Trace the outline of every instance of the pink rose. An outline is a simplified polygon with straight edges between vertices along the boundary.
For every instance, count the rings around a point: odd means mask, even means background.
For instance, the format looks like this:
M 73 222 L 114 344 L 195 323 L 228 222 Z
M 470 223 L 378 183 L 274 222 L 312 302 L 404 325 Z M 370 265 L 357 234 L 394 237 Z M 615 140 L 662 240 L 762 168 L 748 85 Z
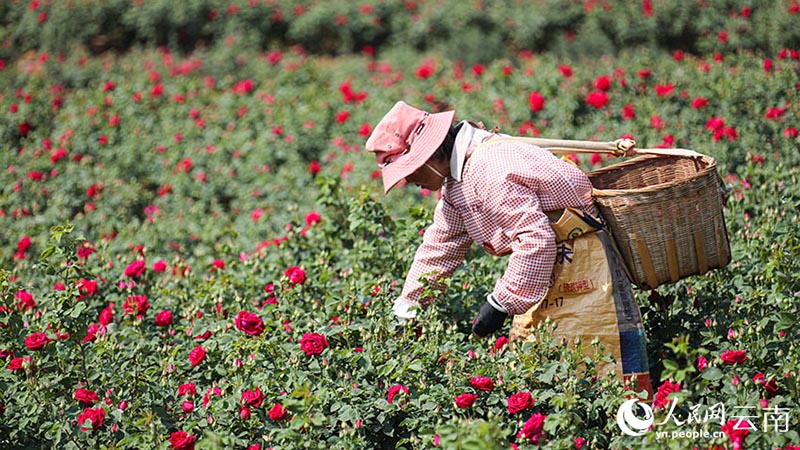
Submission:
M 697 361 L 697 367 L 698 371 L 702 373 L 706 368 L 707 366 L 708 361 L 705 357 L 701 355 L 702 356 L 698 356 Z
M 306 280 L 306 275 L 303 269 L 298 266 L 292 266 L 285 271 L 285 275 L 289 280 L 289 282 L 293 285 L 303 284 Z
M 276 421 L 284 419 L 286 417 L 287 413 L 286 409 L 284 408 L 282 404 L 276 404 L 269 410 L 268 415 L 271 420 Z
M 171 446 L 170 448 L 173 450 L 193 450 L 195 446 L 196 437 L 181 430 L 172 433 L 169 439 Z
M 470 381 L 470 385 L 474 388 L 479 390 L 488 391 L 492 390 L 494 387 L 494 383 L 492 379 L 488 377 L 473 377 Z
M 534 404 L 534 400 L 529 392 L 519 392 L 511 395 L 508 399 L 508 405 L 507 409 L 510 414 L 515 414 L 522 411 L 532 407 Z
M 101 427 L 107 412 L 102 408 L 85 408 L 83 412 L 78 417 L 77 422 L 83 431 L 87 431 L 90 430 L 95 431 Z M 89 427 L 85 425 L 88 420 L 90 422 Z
M 742 363 L 748 359 L 745 350 L 729 350 L 722 353 L 720 357 L 722 361 L 728 364 L 733 364 Z
M 320 355 L 329 345 L 325 336 L 317 333 L 305 333 L 300 341 L 301 350 L 302 350 L 309 356 L 313 356 Z
M 206 353 L 205 349 L 199 345 L 190 352 L 189 357 L 190 362 L 192 367 L 194 367 L 198 365 L 204 360 Z
M 256 408 L 260 407 L 265 397 L 260 388 L 257 387 L 253 390 L 247 390 L 242 393 L 241 397 L 241 401 L 242 405 L 246 405 L 251 406 Z
M 34 333 L 25 338 L 25 347 L 31 350 L 37 351 L 44 347 L 47 343 L 53 340 L 53 339 L 47 337 L 46 333 Z
M 244 311 L 240 311 L 236 317 L 234 322 L 237 329 L 238 329 L 244 333 L 250 335 L 257 336 L 262 334 L 264 330 L 264 325 L 262 320 L 258 315 Z
M 136 260 L 127 266 L 124 272 L 124 275 L 130 278 L 135 278 L 139 277 L 144 273 L 146 269 L 146 265 L 144 260 Z
M 194 403 L 191 401 L 186 400 L 182 402 L 182 409 L 184 413 L 188 414 L 194 411 Z
M 463 409 L 471 407 L 477 398 L 477 395 L 469 393 L 464 393 L 455 397 L 455 402 L 457 407 Z
M 155 263 L 154 263 L 152 267 L 153 271 L 158 272 L 158 273 L 163 272 L 166 270 L 167 266 L 166 262 L 164 260 L 160 260 Z
M 164 327 L 171 325 L 172 321 L 172 312 L 169 310 L 163 310 L 157 314 L 155 318 L 155 323 L 157 326 Z

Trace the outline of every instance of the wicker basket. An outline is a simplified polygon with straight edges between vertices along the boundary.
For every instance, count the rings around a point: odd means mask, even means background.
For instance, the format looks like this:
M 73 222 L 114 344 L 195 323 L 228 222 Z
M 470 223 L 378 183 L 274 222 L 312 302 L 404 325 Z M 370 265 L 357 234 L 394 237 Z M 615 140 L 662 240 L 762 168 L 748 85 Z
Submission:
M 723 212 L 723 190 L 714 159 L 704 155 L 697 157 L 646 155 L 637 157 L 588 173 L 593 186 L 596 203 L 612 234 L 628 270 L 632 282 L 642 289 L 653 289 L 664 283 L 673 283 L 684 277 L 705 273 L 709 270 L 725 266 L 730 262 L 731 256 Z

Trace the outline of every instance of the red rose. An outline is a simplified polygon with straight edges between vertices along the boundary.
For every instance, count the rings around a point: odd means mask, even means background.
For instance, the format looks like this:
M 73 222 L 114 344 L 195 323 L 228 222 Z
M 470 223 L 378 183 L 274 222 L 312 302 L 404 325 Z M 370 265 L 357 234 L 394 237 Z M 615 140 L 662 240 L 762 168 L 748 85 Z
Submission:
M 610 89 L 611 87 L 611 81 L 609 77 L 604 75 L 597 78 L 596 77 L 594 84 L 595 88 L 602 91 L 606 91 Z
M 170 448 L 173 450 L 193 450 L 195 446 L 196 437 L 181 430 L 172 433 L 169 439 L 171 446 Z
M 655 91 L 658 97 L 665 97 L 672 93 L 674 89 L 674 85 L 672 84 L 659 84 L 655 86 Z
M 114 304 L 110 303 L 107 307 L 102 310 L 99 316 L 98 321 L 101 325 L 107 325 L 113 322 L 113 310 Z
M 534 400 L 529 392 L 519 392 L 511 395 L 508 399 L 508 412 L 511 414 L 515 414 L 522 411 L 532 407 L 534 404 Z
M 470 381 L 470 385 L 474 388 L 479 390 L 488 391 L 494 389 L 494 384 L 492 379 L 488 377 L 473 377 Z
M 529 106 L 532 112 L 537 112 L 541 111 L 544 107 L 546 100 L 544 96 L 540 93 L 538 91 L 534 91 L 529 94 Z
M 312 211 L 306 214 L 305 221 L 307 226 L 312 226 L 321 221 L 321 216 L 318 212 Z
M 146 265 L 144 260 L 137 260 L 132 263 L 128 265 L 124 272 L 125 276 L 132 278 L 136 278 L 140 276 L 144 273 L 146 269 Z
M 294 266 L 289 268 L 285 271 L 285 275 L 289 280 L 292 285 L 303 284 L 306 280 L 306 275 L 303 269 L 298 266 Z
M 36 303 L 32 295 L 28 291 L 24 290 L 19 290 L 15 297 L 18 301 L 18 309 L 25 311 L 32 309 L 36 307 Z
M 317 333 L 305 333 L 300 341 L 301 350 L 302 350 L 309 356 L 320 355 L 329 345 L 325 336 Z
M 257 387 L 253 390 L 247 390 L 242 393 L 241 400 L 242 405 L 248 405 L 256 408 L 260 407 L 265 397 L 260 388 Z
M 477 395 L 469 393 L 464 393 L 455 397 L 455 402 L 457 407 L 463 409 L 471 407 L 477 398 Z
M 205 349 L 199 345 L 190 352 L 189 357 L 190 362 L 192 367 L 194 367 L 198 365 L 204 360 L 206 353 Z
M 606 106 L 609 102 L 609 98 L 607 94 L 603 91 L 596 90 L 589 93 L 586 98 L 587 103 L 592 106 L 596 109 L 600 109 Z
M 653 405 L 654 409 L 664 408 L 669 403 L 668 396 L 673 393 L 680 391 L 680 383 L 672 383 L 668 380 L 665 380 L 664 382 L 657 390 Z
M 748 358 L 744 350 L 729 350 L 721 354 L 720 358 L 727 364 L 734 364 L 741 363 L 747 360 Z
M 240 416 L 242 420 L 247 420 L 251 415 L 251 408 L 244 406 L 240 408 Z
M 418 67 L 416 71 L 416 77 L 421 79 L 425 79 L 429 78 L 434 74 L 435 68 L 432 62 L 428 61 Z
M 692 109 L 698 109 L 706 107 L 709 103 L 707 99 L 703 97 L 697 97 L 692 100 L 691 105 Z
M 11 359 L 7 367 L 7 369 L 11 371 L 15 371 L 24 369 L 26 365 L 32 367 L 32 357 L 16 357 Z
M 749 433 L 747 425 L 740 424 L 741 420 L 737 419 L 732 419 L 727 422 L 721 427 L 721 431 L 727 435 L 733 444 L 733 449 L 741 449 L 743 440 L 746 438 Z
M 546 416 L 540 413 L 536 413 L 529 418 L 524 424 L 522 429 L 518 434 L 517 438 L 526 438 L 531 440 L 535 445 L 539 445 L 540 439 L 544 437 L 544 433 L 543 429 Z
M 25 346 L 29 349 L 35 351 L 39 350 L 45 346 L 49 342 L 53 340 L 47 337 L 46 333 L 34 333 L 25 338 Z
M 123 306 L 125 311 L 125 315 L 130 315 L 135 314 L 137 319 L 141 319 L 145 314 L 150 305 L 148 301 L 146 296 L 140 295 L 134 295 L 127 298 Z
M 97 282 L 98 281 L 82 279 L 77 282 L 77 286 L 80 294 L 79 299 L 82 299 L 86 297 L 91 296 L 96 294 L 98 289 Z
M 257 336 L 263 333 L 264 329 L 264 325 L 262 320 L 258 315 L 244 311 L 240 311 L 236 317 L 234 322 L 237 329 L 238 329 L 244 333 L 250 335 Z
M 392 386 L 388 389 L 387 396 L 387 400 L 389 404 L 393 404 L 394 399 L 400 392 L 404 392 L 407 396 L 409 394 L 409 390 L 407 386 L 398 384 Z
M 170 310 L 163 310 L 157 314 L 155 318 L 155 323 L 157 326 L 164 327 L 171 325 L 172 319 L 172 314 Z
M 182 402 L 182 409 L 184 413 L 188 414 L 194 411 L 194 403 L 191 401 L 186 400 Z
M 153 264 L 152 269 L 156 272 L 164 272 L 166 269 L 167 265 L 165 261 L 164 260 L 160 260 Z
M 74 398 L 81 403 L 92 405 L 100 400 L 100 399 L 97 393 L 93 391 L 81 388 L 77 388 L 74 394 Z
M 196 388 L 194 384 L 190 382 L 180 385 L 178 389 L 178 395 L 186 395 L 191 397 L 192 396 L 196 395 Z
M 269 410 L 268 415 L 271 420 L 276 421 L 284 419 L 287 415 L 287 411 L 282 404 L 276 404 Z
M 83 412 L 78 417 L 77 423 L 80 425 L 82 430 L 86 431 L 90 430 L 95 431 L 101 427 L 107 412 L 102 408 L 85 408 Z M 91 422 L 89 426 L 84 425 L 87 421 Z
M 754 384 L 761 385 L 766 389 L 766 398 L 772 398 L 777 392 L 778 387 L 775 378 L 771 378 L 767 379 L 764 374 L 759 372 L 752 378 Z

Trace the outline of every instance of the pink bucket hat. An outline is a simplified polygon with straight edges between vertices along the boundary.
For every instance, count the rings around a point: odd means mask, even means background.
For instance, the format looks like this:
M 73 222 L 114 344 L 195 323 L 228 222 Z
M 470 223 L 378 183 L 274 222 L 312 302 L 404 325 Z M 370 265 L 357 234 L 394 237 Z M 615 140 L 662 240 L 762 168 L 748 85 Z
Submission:
M 381 168 L 384 187 L 384 193 L 388 193 L 396 184 L 411 174 L 427 162 L 443 141 L 453 121 L 455 110 L 432 114 L 413 107 L 399 100 L 386 115 L 380 121 L 366 142 L 366 150 L 375 153 L 377 163 Z

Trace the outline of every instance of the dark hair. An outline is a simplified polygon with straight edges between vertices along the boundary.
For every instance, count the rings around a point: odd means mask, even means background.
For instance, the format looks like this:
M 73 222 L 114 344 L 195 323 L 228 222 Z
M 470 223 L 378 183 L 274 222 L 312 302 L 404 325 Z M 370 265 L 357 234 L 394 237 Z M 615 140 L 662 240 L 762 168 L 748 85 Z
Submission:
M 431 160 L 438 162 L 448 162 L 450 161 L 456 137 L 463 123 L 459 123 L 451 126 L 442 143 L 432 155 Z

